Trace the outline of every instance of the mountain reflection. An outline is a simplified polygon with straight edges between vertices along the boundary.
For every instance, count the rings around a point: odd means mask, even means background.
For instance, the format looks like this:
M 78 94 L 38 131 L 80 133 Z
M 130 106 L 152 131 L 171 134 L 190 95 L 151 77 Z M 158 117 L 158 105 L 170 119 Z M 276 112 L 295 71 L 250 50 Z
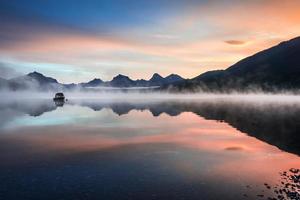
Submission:
M 95 111 L 100 111 L 105 108 L 108 108 L 118 115 L 125 115 L 134 110 L 142 111 L 147 110 L 151 112 L 154 117 L 158 117 L 162 114 L 166 114 L 172 116 L 177 116 L 184 112 L 191 112 L 208 120 L 213 120 L 226 123 L 242 132 L 268 143 L 276 146 L 282 150 L 300 155 L 300 135 L 298 134 L 300 129 L 300 106 L 296 104 L 264 104 L 240 102 L 220 101 L 206 101 L 204 100 L 184 102 L 177 101 L 159 102 L 111 102 L 80 100 L 66 102 L 65 105 L 72 106 L 78 106 L 87 107 Z M 37 101 L 7 102 L 2 102 L 0 105 L 1 118 L 0 116 L 0 127 L 13 118 L 26 114 L 36 117 L 41 115 L 46 112 L 50 112 L 55 110 L 59 107 L 64 106 L 64 102 L 54 102 L 50 100 L 35 100 Z

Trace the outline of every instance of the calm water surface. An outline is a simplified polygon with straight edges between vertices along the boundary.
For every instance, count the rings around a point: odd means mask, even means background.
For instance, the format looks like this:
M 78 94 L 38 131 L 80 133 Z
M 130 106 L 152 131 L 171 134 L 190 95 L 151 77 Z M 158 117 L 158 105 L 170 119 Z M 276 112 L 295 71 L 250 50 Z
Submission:
M 5 101 L 0 103 L 0 199 L 10 200 L 19 199 L 39 200 L 54 199 L 155 199 L 263 199 L 273 198 L 296 199 L 300 197 L 300 173 L 296 170 L 300 168 L 300 102 L 288 103 L 235 102 L 219 100 L 167 101 L 151 101 L 146 103 L 142 101 L 111 102 L 98 100 L 70 100 L 64 104 L 54 102 L 50 100 L 26 100 L 24 101 Z

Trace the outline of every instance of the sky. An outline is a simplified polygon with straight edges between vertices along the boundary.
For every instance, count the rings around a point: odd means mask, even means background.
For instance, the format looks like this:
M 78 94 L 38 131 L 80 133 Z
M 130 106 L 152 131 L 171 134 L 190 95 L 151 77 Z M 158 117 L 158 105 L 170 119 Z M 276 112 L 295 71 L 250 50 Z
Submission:
M 300 1 L 296 0 L 197 0 L 57 0 L 0 0 L 0 76 L 10 78 L 18 75 L 36 71 L 55 78 L 64 83 L 85 82 L 95 78 L 110 80 L 118 74 L 128 75 L 133 79 L 148 79 L 156 72 L 164 76 L 174 73 L 178 74 L 185 78 L 192 78 L 210 70 L 225 69 L 240 60 L 257 52 L 275 45 L 283 41 L 291 39 L 300 35 Z

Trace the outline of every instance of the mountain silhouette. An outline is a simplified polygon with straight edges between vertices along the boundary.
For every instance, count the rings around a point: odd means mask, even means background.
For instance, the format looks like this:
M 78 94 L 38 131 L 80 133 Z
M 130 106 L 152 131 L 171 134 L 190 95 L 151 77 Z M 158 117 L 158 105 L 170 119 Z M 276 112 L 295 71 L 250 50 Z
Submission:
M 33 72 L 26 75 L 26 76 L 38 82 L 38 83 L 43 85 L 44 84 L 49 84 L 53 83 L 57 84 L 59 82 L 55 79 L 50 77 L 47 77 L 42 74 L 35 71 Z
M 300 73 L 300 36 L 291 40 L 279 44 L 266 50 L 262 51 L 244 59 L 243 59 L 225 70 L 210 71 L 202 74 L 190 80 L 184 81 L 174 86 L 179 90 L 199 88 L 210 91 L 219 90 L 223 91 L 236 90 L 244 90 L 256 88 L 264 90 L 273 91 L 277 89 L 295 89 L 300 88 L 300 81 L 299 77 Z
M 152 86 L 160 86 L 170 84 L 184 80 L 182 77 L 176 74 L 170 74 L 169 76 L 165 77 L 165 78 L 158 74 L 159 73 L 154 73 L 150 80 L 149 81 L 149 85 Z
M 178 82 L 184 80 L 182 77 L 176 74 L 170 74 L 169 76 L 165 77 L 166 84 L 167 83 L 173 83 Z
M 184 80 L 182 77 L 176 74 L 171 74 L 165 78 L 158 74 L 159 73 L 154 73 L 152 77 L 148 80 L 140 79 L 136 80 L 132 80 L 130 77 L 120 74 L 114 77 L 111 81 L 107 81 L 105 82 L 100 79 L 95 79 L 89 82 L 79 84 L 80 86 L 85 87 L 97 87 L 101 86 L 105 87 L 105 86 L 122 88 L 131 87 L 145 87 L 156 86 L 160 86 L 177 82 L 178 81 Z
M 238 91 L 245 91 L 257 89 L 265 91 L 292 90 L 300 88 L 300 36 L 291 40 L 287 41 L 243 59 L 225 70 L 221 70 L 209 71 L 191 79 L 185 79 L 175 74 L 171 74 L 165 78 L 155 72 L 149 80 L 140 79 L 134 80 L 127 76 L 119 74 L 110 81 L 105 82 L 98 78 L 96 78 L 86 83 L 74 84 L 61 84 L 56 79 L 49 77 L 37 72 L 33 72 L 26 75 L 18 77 L 8 80 L 0 79 L 0 89 L 7 88 L 11 90 L 39 89 L 42 90 L 65 90 L 79 88 L 100 87 L 98 86 L 124 88 L 157 86 L 162 90 L 169 89 L 176 92 L 185 91 L 199 91 L 200 88 L 203 91 L 219 91 L 223 92 Z
M 13 78 L 7 81 L 8 87 L 11 90 L 24 90 L 28 89 L 47 90 L 56 90 L 63 87 L 63 85 L 59 83 L 58 82 L 56 79 L 49 77 L 47 77 L 40 73 L 36 72 L 32 72 L 26 75 Z
M 108 84 L 109 86 L 116 87 L 131 87 L 135 86 L 135 82 L 127 76 L 119 74 L 120 75 L 115 76 Z
M 165 79 L 160 75 L 158 73 L 154 73 L 152 77 L 150 78 L 149 83 L 151 86 L 157 86 L 161 85 L 165 83 Z
M 64 84 L 60 83 L 55 79 L 51 77 L 48 77 L 38 72 L 35 71 L 25 75 L 13 78 L 8 80 L 0 78 L 0 89 L 7 89 L 15 91 L 20 90 L 26 90 L 33 89 L 45 91 L 69 90 L 81 88 L 84 89 L 100 87 L 112 87 L 121 88 L 140 87 L 161 86 L 165 84 L 170 84 L 180 80 L 185 80 L 178 75 L 174 74 L 169 75 L 165 78 L 156 73 L 152 77 L 150 80 L 139 79 L 137 80 L 132 80 L 130 77 L 120 74 L 116 76 L 110 81 L 103 81 L 99 78 L 96 78 L 88 82 L 81 83 L 77 84 L 73 83 L 69 84 Z
M 97 78 L 94 79 L 86 83 L 81 83 L 80 85 L 83 87 L 98 87 L 102 85 L 103 83 L 103 81 L 101 79 Z

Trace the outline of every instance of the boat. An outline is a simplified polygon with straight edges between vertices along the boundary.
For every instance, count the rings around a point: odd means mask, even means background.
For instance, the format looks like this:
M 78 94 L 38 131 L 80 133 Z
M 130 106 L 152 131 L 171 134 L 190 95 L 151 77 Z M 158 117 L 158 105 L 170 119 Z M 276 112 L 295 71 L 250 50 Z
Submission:
M 55 101 L 64 101 L 65 99 L 65 97 L 63 93 L 56 93 L 54 98 L 52 99 Z

